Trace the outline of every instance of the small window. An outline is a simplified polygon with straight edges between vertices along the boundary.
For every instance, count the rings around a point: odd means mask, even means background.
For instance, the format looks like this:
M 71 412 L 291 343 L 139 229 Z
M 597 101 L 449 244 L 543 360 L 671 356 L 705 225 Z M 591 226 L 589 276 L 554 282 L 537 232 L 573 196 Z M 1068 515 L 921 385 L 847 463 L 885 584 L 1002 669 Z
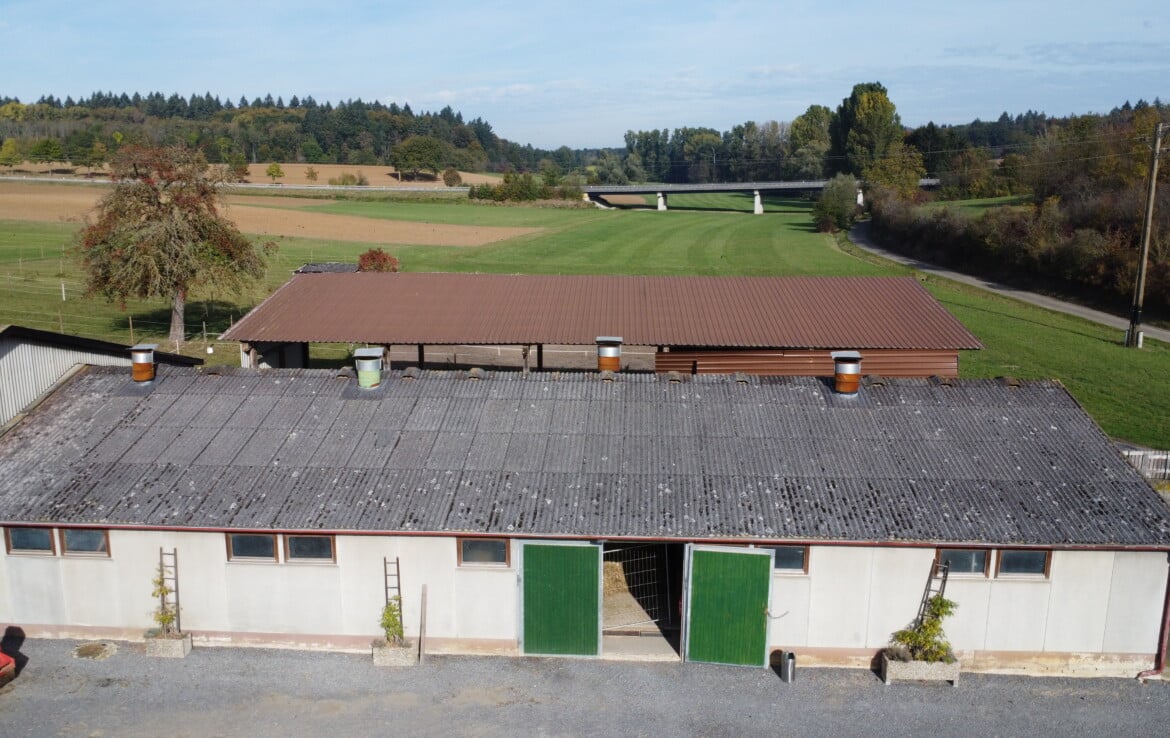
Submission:
M 227 536 L 228 556 L 229 560 L 240 559 L 250 559 L 276 561 L 276 536 L 265 534 L 229 534 Z
M 307 561 L 330 562 L 335 561 L 333 536 L 321 535 L 285 535 L 285 555 L 286 561 Z
M 973 575 L 988 576 L 988 565 L 990 558 L 988 549 L 940 549 L 937 553 L 937 563 L 949 563 L 949 575 Z
M 1027 575 L 1048 577 L 1049 572 L 1050 552 L 1042 550 L 1016 550 L 1000 550 L 999 555 L 997 575 Z
M 504 539 L 466 538 L 458 541 L 459 566 L 510 566 L 508 541 Z
M 776 546 L 770 547 L 773 552 L 773 565 L 774 571 L 781 571 L 797 573 L 807 573 L 807 546 Z
M 100 529 L 67 529 L 60 530 L 61 538 L 61 548 L 63 553 L 71 554 L 109 556 L 108 531 Z
M 5 528 L 7 550 L 11 553 L 26 553 L 55 554 L 52 529 L 48 528 Z

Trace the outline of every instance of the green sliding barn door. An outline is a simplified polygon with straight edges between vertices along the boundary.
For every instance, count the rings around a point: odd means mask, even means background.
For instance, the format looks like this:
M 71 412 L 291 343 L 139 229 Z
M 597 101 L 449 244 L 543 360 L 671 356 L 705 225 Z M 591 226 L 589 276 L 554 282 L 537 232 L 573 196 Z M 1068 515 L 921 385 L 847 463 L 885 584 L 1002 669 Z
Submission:
M 601 546 L 589 544 L 548 544 L 524 543 L 522 550 L 522 649 L 524 654 L 567 655 L 600 655 L 601 563 Z
M 689 661 L 766 667 L 767 610 L 770 593 L 772 566 L 772 553 L 755 549 L 699 548 L 692 546 L 689 550 L 689 578 L 687 590 L 687 611 L 685 639 L 685 658 Z

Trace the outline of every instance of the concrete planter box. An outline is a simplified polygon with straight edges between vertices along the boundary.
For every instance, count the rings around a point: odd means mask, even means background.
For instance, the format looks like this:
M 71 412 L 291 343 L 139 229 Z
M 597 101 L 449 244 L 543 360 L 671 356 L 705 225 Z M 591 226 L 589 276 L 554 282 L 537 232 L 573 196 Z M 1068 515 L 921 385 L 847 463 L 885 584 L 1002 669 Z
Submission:
M 385 640 L 374 640 L 371 646 L 373 661 L 376 666 L 412 666 L 418 663 L 418 652 L 416 644 L 408 642 L 406 646 L 402 647 L 390 646 Z
M 192 646 L 192 638 L 190 633 L 185 633 L 175 637 L 146 636 L 145 641 L 147 655 L 154 657 L 171 658 L 183 658 L 191 652 Z
M 881 657 L 881 676 L 884 684 L 889 685 L 894 679 L 905 680 L 939 680 L 951 682 L 951 686 L 957 686 L 959 679 L 961 663 L 957 660 L 952 663 L 938 662 L 912 661 L 907 662 L 892 660 L 884 652 Z

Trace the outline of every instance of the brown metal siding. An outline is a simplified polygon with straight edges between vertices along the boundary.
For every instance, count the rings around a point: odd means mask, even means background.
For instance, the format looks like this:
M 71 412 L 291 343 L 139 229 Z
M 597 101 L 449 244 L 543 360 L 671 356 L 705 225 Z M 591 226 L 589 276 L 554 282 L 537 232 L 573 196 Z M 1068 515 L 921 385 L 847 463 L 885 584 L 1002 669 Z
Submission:
M 747 374 L 781 376 L 833 376 L 834 367 L 829 350 L 788 350 L 762 351 L 740 350 L 673 350 L 656 353 L 655 370 L 661 373 L 673 371 L 682 373 L 725 374 L 740 372 Z M 958 377 L 958 353 L 952 351 L 901 350 L 870 349 L 862 353 L 862 375 L 878 375 L 892 377 Z
M 225 334 L 226 340 L 288 342 L 362 342 L 388 344 L 592 344 L 597 335 L 621 335 L 627 344 L 743 348 L 963 349 L 982 348 L 981 344 L 912 277 L 665 277 L 396 273 L 355 273 L 347 274 L 297 274 Z

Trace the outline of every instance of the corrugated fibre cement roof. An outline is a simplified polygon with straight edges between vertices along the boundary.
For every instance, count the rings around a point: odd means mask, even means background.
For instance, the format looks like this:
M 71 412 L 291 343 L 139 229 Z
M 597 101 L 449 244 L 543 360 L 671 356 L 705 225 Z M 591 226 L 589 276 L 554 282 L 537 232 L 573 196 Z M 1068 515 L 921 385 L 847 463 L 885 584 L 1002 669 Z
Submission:
M 620 336 L 627 345 L 655 346 L 835 349 L 979 349 L 983 345 L 912 277 L 724 277 L 516 275 L 436 273 L 297 274 L 224 334 L 224 339 L 254 342 L 364 342 L 378 344 L 593 344 L 598 336 Z
M 1168 508 L 1058 383 L 1037 382 L 1011 387 L 989 379 L 938 383 L 905 378 L 865 387 L 855 397 L 838 396 L 820 378 L 696 376 L 675 383 L 661 375 L 533 374 L 488 372 L 479 380 L 464 372 L 386 373 L 379 388 L 360 390 L 351 371 L 160 368 L 155 382 L 136 386 L 125 369 L 93 367 L 73 378 L 0 439 L 0 523 L 313 531 L 787 541 L 947 543 L 1061 546 L 1170 547 Z

